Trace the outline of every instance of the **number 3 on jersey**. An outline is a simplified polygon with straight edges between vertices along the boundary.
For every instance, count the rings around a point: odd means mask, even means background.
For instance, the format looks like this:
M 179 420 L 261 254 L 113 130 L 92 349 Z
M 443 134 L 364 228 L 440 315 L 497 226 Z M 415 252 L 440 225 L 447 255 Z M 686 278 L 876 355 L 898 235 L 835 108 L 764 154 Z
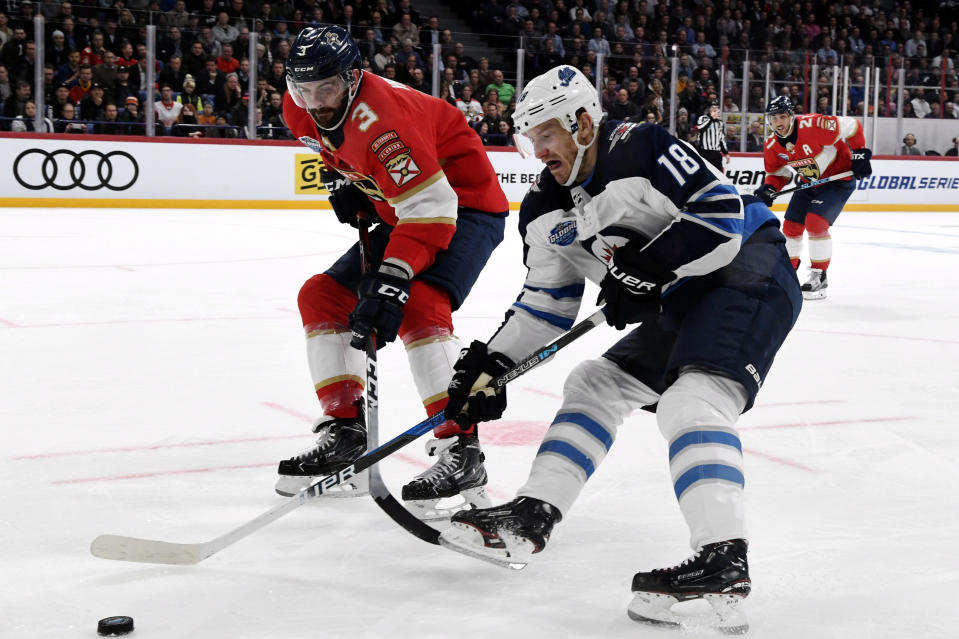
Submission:
M 360 131 L 366 132 L 372 124 L 378 120 L 377 114 L 364 102 L 361 102 L 356 105 L 350 120 L 359 121 L 357 126 Z
M 681 147 L 677 144 L 671 144 L 667 150 L 669 155 L 676 161 L 686 174 L 692 176 L 699 170 L 700 164 Z M 668 170 L 681 187 L 686 181 L 672 160 L 664 154 L 657 158 L 657 163 L 661 165 Z

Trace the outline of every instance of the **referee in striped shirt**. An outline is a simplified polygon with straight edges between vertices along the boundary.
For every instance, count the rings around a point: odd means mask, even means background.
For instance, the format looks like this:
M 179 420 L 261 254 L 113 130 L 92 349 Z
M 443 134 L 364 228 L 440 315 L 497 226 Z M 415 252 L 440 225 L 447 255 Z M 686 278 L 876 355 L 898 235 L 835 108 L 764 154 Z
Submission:
M 697 121 L 696 128 L 698 135 L 698 150 L 702 157 L 715 166 L 723 173 L 723 157 L 729 162 L 728 150 L 725 144 L 725 131 L 723 122 L 720 116 L 720 109 L 717 101 L 711 101 L 706 112 Z

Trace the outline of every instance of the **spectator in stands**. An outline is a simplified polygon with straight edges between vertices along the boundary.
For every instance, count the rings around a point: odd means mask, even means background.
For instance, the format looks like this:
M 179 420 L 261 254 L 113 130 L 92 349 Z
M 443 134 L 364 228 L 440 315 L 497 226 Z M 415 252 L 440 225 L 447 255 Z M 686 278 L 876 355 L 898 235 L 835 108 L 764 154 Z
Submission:
M 0 103 L 4 102 L 7 99 L 13 94 L 14 88 L 11 86 L 9 73 L 6 67 L 0 64 Z
M 930 105 L 925 98 L 925 94 L 923 89 L 917 89 L 915 94 L 910 101 L 912 107 L 912 111 L 917 118 L 925 118 L 931 111 Z
M 460 97 L 456 99 L 456 106 L 462 113 L 471 127 L 482 119 L 484 113 L 482 105 L 473 97 L 473 91 L 472 87 L 468 85 L 464 85 L 461 89 Z
M 592 32 L 592 37 L 587 44 L 587 49 L 594 52 L 598 55 L 602 54 L 603 55 L 608 56 L 612 53 L 610 45 L 603 32 L 603 29 L 599 26 L 594 26 Z
M 103 119 L 106 104 L 104 88 L 99 83 L 93 82 L 87 95 L 81 101 L 79 105 L 80 109 L 80 119 L 87 121 L 98 121 Z
M 230 17 L 226 11 L 221 11 L 217 13 L 216 24 L 211 30 L 211 37 L 222 45 L 231 44 L 236 41 L 239 36 L 239 30 L 230 23 Z
M 202 95 L 212 95 L 216 96 L 220 93 L 225 81 L 225 75 L 218 70 L 215 58 L 210 57 L 207 60 L 204 72 L 196 79 L 197 87 L 197 92 Z
M 55 124 L 54 130 L 58 133 L 86 133 L 87 129 L 86 125 L 75 120 L 77 114 L 74 105 L 69 102 L 63 106 L 62 115 L 62 119 Z
M 32 100 L 28 100 L 24 106 L 24 113 L 16 117 L 11 123 L 11 130 L 15 132 L 33 132 L 37 131 L 35 123 L 36 111 L 36 103 Z M 47 118 L 43 118 L 43 126 L 39 132 L 48 133 L 53 132 L 53 123 Z
M 282 97 L 285 93 L 287 88 L 285 77 L 285 67 L 283 61 L 274 61 L 269 72 L 265 75 L 266 85 L 268 90 L 280 93 Z
M 945 151 L 944 156 L 952 156 L 954 157 L 959 156 L 959 137 L 954 137 L 952 140 L 952 145 L 949 149 Z
M 754 120 L 750 125 L 750 127 L 746 143 L 746 152 L 763 152 L 764 141 L 762 133 L 762 125 L 760 121 Z
M 118 108 L 114 103 L 110 102 L 105 105 L 101 121 L 94 124 L 94 132 L 97 134 L 110 135 L 121 134 L 126 127 L 118 120 Z
M 398 68 L 407 67 L 407 60 L 412 57 L 415 61 L 415 66 L 421 69 L 425 67 L 425 62 L 418 52 L 414 47 L 414 42 L 408 38 L 401 41 L 401 49 L 395 53 L 395 60 Z
M 677 138 L 685 141 L 693 142 L 696 138 L 689 120 L 689 111 L 685 108 L 679 108 L 677 112 L 676 135 Z
M 203 129 L 198 124 L 197 113 L 193 104 L 189 103 L 184 105 L 183 109 L 177 122 L 173 128 L 173 135 L 180 137 L 201 137 L 203 134 Z
M 499 128 L 499 122 L 503 119 L 499 111 L 496 103 L 491 102 L 487 102 L 483 104 L 484 112 L 483 118 L 476 124 L 477 131 L 484 124 L 488 132 L 496 132 Z
M 639 121 L 640 111 L 638 106 L 630 100 L 628 91 L 624 88 L 620 88 L 615 92 L 616 98 L 614 102 L 609 106 L 608 113 L 609 120 L 620 120 Z
M 0 51 L 3 47 L 13 36 L 13 32 L 9 25 L 9 21 L 7 15 L 2 11 L 0 11 Z
M 161 100 L 154 102 L 154 109 L 158 122 L 163 126 L 163 135 L 170 135 L 172 126 L 178 121 L 184 105 L 174 100 L 173 95 L 173 88 L 168 84 L 162 84 L 160 90 Z
M 20 59 L 24 56 L 26 48 L 27 39 L 24 27 L 20 26 L 14 26 L 12 36 L 0 50 L 0 61 L 6 68 L 12 72 L 16 70 Z
M 221 54 L 216 59 L 217 68 L 222 73 L 227 74 L 235 72 L 238 68 L 240 63 L 237 59 L 233 57 L 233 49 L 232 45 L 226 44 L 222 46 Z
M 492 82 L 486 86 L 486 94 L 493 88 L 497 91 L 499 100 L 504 106 L 508 106 L 515 96 L 515 86 L 505 82 L 503 72 L 497 69 L 492 72 Z
M 917 145 L 917 140 L 914 134 L 908 132 L 903 139 L 903 145 L 897 155 L 910 156 L 919 156 L 923 155 L 922 151 Z
M 407 39 L 414 43 L 419 42 L 419 27 L 413 23 L 409 13 L 400 14 L 399 21 L 393 26 L 391 34 L 396 40 L 402 43 Z
M 379 52 L 375 54 L 372 61 L 372 65 L 375 73 L 382 74 L 387 64 L 392 64 L 396 65 L 396 58 L 393 52 L 393 47 L 391 42 L 384 42 L 380 47 Z
M 221 89 L 215 94 L 214 105 L 214 111 L 219 115 L 227 116 L 242 98 L 242 91 L 235 73 L 231 73 L 226 75 Z
M 116 64 L 116 56 L 112 51 L 106 50 L 103 53 L 101 62 L 92 68 L 92 77 L 93 81 L 98 83 L 108 91 L 112 91 L 115 87 L 117 82 L 118 68 Z
M 138 88 L 133 85 L 130 80 L 130 67 L 117 66 L 116 80 L 113 89 L 109 91 L 111 98 L 110 100 L 116 104 L 125 104 L 127 97 L 138 95 Z
M 21 80 L 16 82 L 16 90 L 3 102 L 2 116 L 11 118 L 23 115 L 26 102 L 31 98 L 31 86 L 29 82 Z
M 198 113 L 202 111 L 203 101 L 200 95 L 196 93 L 196 84 L 192 75 L 187 74 L 184 78 L 182 92 L 176 97 L 176 101 L 184 105 L 192 105 L 194 114 Z
M 185 72 L 197 77 L 203 72 L 205 67 L 207 56 L 203 49 L 203 45 L 198 41 L 194 41 L 190 46 L 190 52 L 184 57 L 183 66 Z
M 159 43 L 157 50 L 157 57 L 161 60 L 165 61 L 170 59 L 174 55 L 178 56 L 182 59 L 191 52 L 188 47 L 188 43 L 183 40 L 182 33 L 179 27 L 174 26 L 169 29 L 168 35 Z
M 122 129 L 123 134 L 130 135 L 145 135 L 144 118 L 139 109 L 139 102 L 136 96 L 130 96 L 125 99 L 125 110 L 117 119 L 126 125 Z
M 206 54 L 215 58 L 221 54 L 221 43 L 213 37 L 212 31 L 210 27 L 202 27 L 196 40 L 201 43 Z
M 93 33 L 90 44 L 81 50 L 81 65 L 88 65 L 92 67 L 102 62 L 102 56 L 105 51 L 103 34 L 98 31 Z
M 272 120 L 275 117 L 282 117 L 282 96 L 276 92 L 271 92 L 266 104 L 263 108 L 263 119 L 268 122 Z
M 167 25 L 177 27 L 181 29 L 187 28 L 190 24 L 190 14 L 187 10 L 185 0 L 175 0 L 173 8 L 166 12 L 165 16 Z

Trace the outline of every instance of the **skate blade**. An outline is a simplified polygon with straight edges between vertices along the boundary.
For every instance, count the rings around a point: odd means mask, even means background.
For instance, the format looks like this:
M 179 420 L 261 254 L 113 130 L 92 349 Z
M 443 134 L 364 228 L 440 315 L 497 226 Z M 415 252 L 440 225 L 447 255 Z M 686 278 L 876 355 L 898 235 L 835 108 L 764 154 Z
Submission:
M 351 498 L 367 496 L 370 494 L 368 471 L 365 471 L 342 483 L 325 490 L 319 498 Z M 284 497 L 292 497 L 311 486 L 319 478 L 312 476 L 289 476 L 281 475 L 275 486 L 275 492 Z
M 673 612 L 672 606 L 681 602 L 675 597 L 667 594 L 648 592 L 634 592 L 634 598 L 628 606 L 627 613 L 630 619 L 642 623 L 664 627 L 679 628 L 685 632 L 700 630 L 710 630 L 730 635 L 738 635 L 747 633 L 749 629 L 748 620 L 740 607 L 743 597 L 739 595 L 715 594 L 705 594 L 700 597 L 712 608 L 712 612 L 700 612 L 696 614 L 686 610 L 681 613 Z
M 802 291 L 802 297 L 806 300 L 813 300 L 822 299 L 826 298 L 826 290 L 822 289 L 817 291 Z
M 504 548 L 492 548 L 485 546 L 482 537 L 475 528 L 457 522 L 452 524 L 450 528 L 442 532 L 439 539 L 440 545 L 451 550 L 495 565 L 513 570 L 522 570 L 528 564 L 534 548 L 533 544 L 529 541 L 508 533 L 501 534 L 500 538 L 504 544 Z
M 423 521 L 447 521 L 455 513 L 465 509 L 471 509 L 488 508 L 492 506 L 492 502 L 485 493 L 485 488 L 481 486 L 464 490 L 456 496 L 463 499 L 457 503 L 446 506 L 437 505 L 444 499 L 409 500 L 405 502 L 408 508 L 415 516 Z

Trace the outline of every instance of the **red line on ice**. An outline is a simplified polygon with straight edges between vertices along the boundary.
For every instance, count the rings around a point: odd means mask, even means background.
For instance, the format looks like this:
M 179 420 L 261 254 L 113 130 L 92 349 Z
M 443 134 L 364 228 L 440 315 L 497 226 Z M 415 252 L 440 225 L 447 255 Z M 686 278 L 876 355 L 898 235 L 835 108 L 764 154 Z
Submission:
M 861 418 L 845 420 L 837 420 L 810 422 L 800 422 L 770 425 L 754 426 L 740 426 L 737 430 L 765 430 L 787 428 L 840 425 L 862 423 L 875 423 L 905 421 L 916 419 L 912 416 L 903 416 L 899 417 Z

